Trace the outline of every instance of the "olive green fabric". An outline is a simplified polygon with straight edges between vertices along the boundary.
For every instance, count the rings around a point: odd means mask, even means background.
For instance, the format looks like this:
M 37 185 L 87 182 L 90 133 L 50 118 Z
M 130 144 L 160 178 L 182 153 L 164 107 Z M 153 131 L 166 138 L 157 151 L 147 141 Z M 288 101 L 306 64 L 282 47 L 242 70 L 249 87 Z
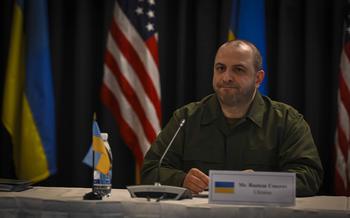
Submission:
M 309 126 L 300 114 L 292 107 L 282 103 L 273 101 L 267 97 L 257 93 L 246 115 L 233 125 L 229 124 L 224 116 L 219 104 L 216 94 L 209 95 L 199 102 L 191 103 L 175 111 L 169 122 L 161 132 L 146 155 L 142 169 L 142 184 L 153 184 L 157 178 L 159 160 L 177 129 L 181 120 L 186 119 L 185 124 L 175 139 L 160 168 L 160 184 L 182 186 L 185 175 L 192 168 L 197 168 L 207 174 L 211 170 L 239 170 L 252 169 L 256 171 L 272 171 L 295 172 L 297 177 L 296 184 L 296 196 L 307 196 L 316 194 L 322 182 L 323 176 L 323 169 Z

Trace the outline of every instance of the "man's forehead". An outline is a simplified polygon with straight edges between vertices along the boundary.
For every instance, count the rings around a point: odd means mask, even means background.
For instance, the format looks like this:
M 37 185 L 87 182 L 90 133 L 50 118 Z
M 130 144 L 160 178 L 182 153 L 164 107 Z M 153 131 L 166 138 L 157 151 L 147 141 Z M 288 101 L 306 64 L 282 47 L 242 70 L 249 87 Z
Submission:
M 227 47 L 223 47 L 218 50 L 218 51 L 215 58 L 215 62 L 219 61 L 217 60 L 229 59 L 239 61 L 237 60 L 244 61 L 248 61 L 252 59 L 252 51 L 248 48 L 250 47 L 246 48 L 238 47 L 240 48 Z
M 238 46 L 240 47 L 229 45 L 224 47 L 220 47 L 220 48 L 215 58 L 214 65 L 216 66 L 220 65 L 224 65 L 228 67 L 239 67 L 239 66 L 247 68 L 249 65 L 253 65 L 253 62 L 252 51 L 249 46 L 246 45 L 246 44 L 242 44 Z
M 252 52 L 252 50 L 250 46 L 245 43 L 241 42 L 231 41 L 232 42 L 228 42 L 222 45 L 219 49 L 219 51 L 223 50 L 236 51 L 246 51 L 250 53 Z

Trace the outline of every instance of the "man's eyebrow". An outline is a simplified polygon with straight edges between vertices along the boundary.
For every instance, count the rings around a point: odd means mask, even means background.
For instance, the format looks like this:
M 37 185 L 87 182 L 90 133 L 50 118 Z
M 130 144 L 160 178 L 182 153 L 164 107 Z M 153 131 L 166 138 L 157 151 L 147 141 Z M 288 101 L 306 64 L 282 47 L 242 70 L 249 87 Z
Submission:
M 245 65 L 241 64 L 235 64 L 230 67 L 241 67 L 247 69 L 247 67 Z
M 219 62 L 214 64 L 216 65 L 214 66 L 219 65 L 223 65 L 223 66 L 225 65 Z

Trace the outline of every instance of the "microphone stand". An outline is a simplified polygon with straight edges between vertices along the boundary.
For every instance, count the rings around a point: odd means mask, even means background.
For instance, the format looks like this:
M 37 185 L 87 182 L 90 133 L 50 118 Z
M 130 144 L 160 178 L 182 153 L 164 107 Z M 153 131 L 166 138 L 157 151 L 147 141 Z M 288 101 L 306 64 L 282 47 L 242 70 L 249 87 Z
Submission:
M 158 163 L 157 178 L 157 179 L 154 185 L 156 186 L 160 186 L 161 185 L 160 182 L 160 170 L 162 162 L 164 158 L 172 144 L 178 133 L 183 126 L 186 120 L 184 119 L 182 119 L 177 130 L 169 143 L 166 149 L 163 153 L 163 154 L 160 159 Z
M 160 180 L 160 170 L 162 162 L 178 133 L 183 126 L 186 120 L 182 119 L 177 130 L 172 138 L 163 154 L 160 159 L 158 164 L 157 173 L 157 177 L 156 182 L 152 185 L 141 185 L 127 186 L 127 188 L 132 198 L 133 197 L 145 197 L 149 199 L 150 198 L 157 198 L 157 202 L 163 199 L 171 199 L 178 200 L 188 198 L 192 198 L 192 194 L 191 191 L 185 188 L 181 187 L 173 186 L 161 185 Z

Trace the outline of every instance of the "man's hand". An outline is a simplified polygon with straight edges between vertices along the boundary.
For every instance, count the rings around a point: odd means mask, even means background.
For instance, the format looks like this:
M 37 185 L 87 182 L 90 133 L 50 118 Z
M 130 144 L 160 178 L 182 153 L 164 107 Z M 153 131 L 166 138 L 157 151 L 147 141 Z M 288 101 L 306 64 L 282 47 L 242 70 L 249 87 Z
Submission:
M 255 171 L 251 169 L 247 169 L 242 171 L 243 172 L 251 173 Z
M 182 186 L 190 190 L 195 194 L 199 194 L 198 193 L 203 191 L 207 188 L 208 188 L 209 181 L 209 177 L 198 169 L 196 168 L 192 168 L 187 174 L 185 178 Z

